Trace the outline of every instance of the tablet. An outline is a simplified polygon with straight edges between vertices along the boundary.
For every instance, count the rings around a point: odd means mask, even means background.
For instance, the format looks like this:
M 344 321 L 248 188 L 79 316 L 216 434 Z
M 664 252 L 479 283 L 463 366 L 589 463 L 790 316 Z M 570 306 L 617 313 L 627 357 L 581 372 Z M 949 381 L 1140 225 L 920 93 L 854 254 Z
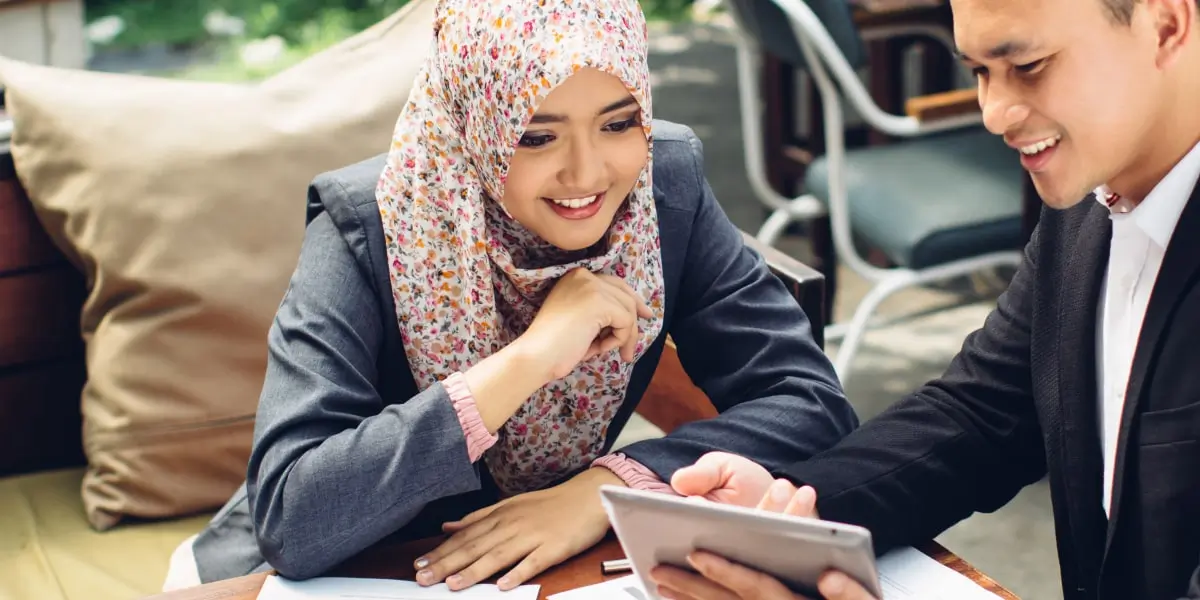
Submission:
M 805 518 L 615 486 L 605 485 L 600 490 L 602 502 L 621 545 L 644 589 L 655 600 L 661 599 L 648 573 L 657 564 L 671 565 L 694 572 L 685 559 L 692 550 L 706 550 L 732 561 L 771 575 L 795 592 L 815 599 L 820 597 L 815 590 L 818 577 L 829 569 L 839 570 L 856 580 L 877 598 L 882 598 L 870 531 L 862 527 L 811 518 Z

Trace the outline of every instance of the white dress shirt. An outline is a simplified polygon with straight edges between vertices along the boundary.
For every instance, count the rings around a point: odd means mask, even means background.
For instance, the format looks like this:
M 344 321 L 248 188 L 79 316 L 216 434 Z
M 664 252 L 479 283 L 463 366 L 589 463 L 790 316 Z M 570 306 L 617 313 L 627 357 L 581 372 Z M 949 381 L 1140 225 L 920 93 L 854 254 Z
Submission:
M 1143 320 L 1165 252 L 1180 216 L 1200 178 L 1200 144 L 1197 144 L 1153 189 L 1135 209 L 1124 199 L 1113 202 L 1111 192 L 1103 185 L 1095 191 L 1097 200 L 1110 207 L 1112 224 L 1109 260 L 1098 307 L 1097 365 L 1099 416 L 1104 469 L 1103 488 L 1103 503 L 1106 514 L 1110 511 L 1117 443 L 1133 356 L 1139 339 Z

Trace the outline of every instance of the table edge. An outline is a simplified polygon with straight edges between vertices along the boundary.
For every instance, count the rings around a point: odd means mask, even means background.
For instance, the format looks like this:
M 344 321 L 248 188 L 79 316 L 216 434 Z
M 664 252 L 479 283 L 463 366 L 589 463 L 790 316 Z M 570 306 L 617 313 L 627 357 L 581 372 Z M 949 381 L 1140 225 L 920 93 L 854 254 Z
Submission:
M 255 600 L 266 578 L 271 573 L 264 572 L 228 579 L 199 586 L 144 596 L 141 600 Z M 957 555 L 935 541 L 931 541 L 916 548 L 944 565 L 965 576 L 977 585 L 1005 600 L 1020 600 L 1016 595 Z

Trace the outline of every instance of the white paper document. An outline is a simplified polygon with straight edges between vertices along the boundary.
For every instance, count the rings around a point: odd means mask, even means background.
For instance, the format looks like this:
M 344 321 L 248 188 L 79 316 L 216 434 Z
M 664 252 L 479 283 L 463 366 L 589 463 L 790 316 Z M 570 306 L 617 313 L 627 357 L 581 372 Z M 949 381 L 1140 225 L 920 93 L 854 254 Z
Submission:
M 648 596 L 644 592 L 639 578 L 635 575 L 630 575 L 597 584 L 549 596 L 548 600 L 648 600 Z
M 893 550 L 880 557 L 877 562 L 881 585 L 884 595 L 883 600 L 997 600 L 997 596 L 974 583 L 967 577 L 940 563 L 916 549 L 909 547 Z M 549 596 L 551 600 L 647 600 L 651 597 L 645 593 L 637 576 L 631 575 L 598 584 Z
M 877 563 L 884 600 L 996 600 L 998 596 L 976 584 L 968 578 L 914 548 L 907 547 L 893 550 L 878 558 Z
M 272 575 L 267 578 L 258 595 L 256 600 L 537 600 L 540 585 L 525 585 L 506 592 L 493 585 L 479 584 L 461 591 L 453 592 L 444 584 L 426 587 L 411 581 L 385 579 L 322 577 L 301 581 L 294 581 Z

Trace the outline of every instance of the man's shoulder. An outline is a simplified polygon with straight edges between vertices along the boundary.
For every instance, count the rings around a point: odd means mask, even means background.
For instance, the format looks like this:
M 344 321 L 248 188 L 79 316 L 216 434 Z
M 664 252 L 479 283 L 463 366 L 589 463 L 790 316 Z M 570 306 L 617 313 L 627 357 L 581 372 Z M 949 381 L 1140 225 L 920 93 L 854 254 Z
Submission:
M 1052 208 L 1043 204 L 1040 209 L 1036 233 L 1042 248 L 1053 247 L 1061 248 L 1065 245 L 1074 245 L 1081 234 L 1095 233 L 1090 230 L 1102 225 L 1107 221 L 1108 208 L 1096 201 L 1094 195 L 1090 194 L 1071 207 L 1060 209 Z

